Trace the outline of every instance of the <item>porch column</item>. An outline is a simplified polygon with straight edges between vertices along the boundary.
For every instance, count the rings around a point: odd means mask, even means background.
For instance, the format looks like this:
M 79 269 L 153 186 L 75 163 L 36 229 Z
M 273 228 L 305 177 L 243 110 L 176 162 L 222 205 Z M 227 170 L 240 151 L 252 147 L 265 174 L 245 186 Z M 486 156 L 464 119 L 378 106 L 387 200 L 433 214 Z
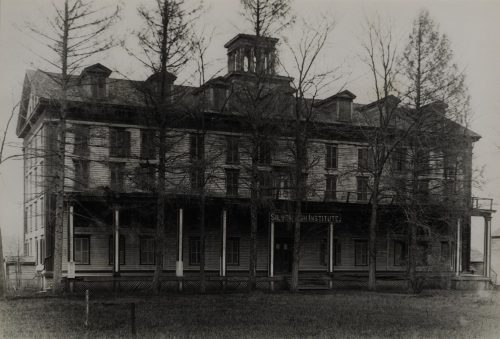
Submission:
M 461 220 L 462 219 L 458 218 L 457 223 L 457 228 L 456 247 L 456 261 L 455 266 L 456 272 L 456 276 L 459 276 L 461 271 Z
M 176 266 L 176 276 L 178 277 L 182 277 L 183 275 L 183 210 L 181 207 L 178 212 L 178 240 L 177 238 L 178 248 Z
M 69 259 L 67 271 L 67 277 L 71 279 L 76 277 L 75 276 L 75 272 L 74 251 L 74 208 L 73 204 L 69 204 L 69 211 L 68 215 L 69 219 L 69 223 L 68 238 L 69 236 L 68 249 Z
M 226 275 L 226 257 L 227 237 L 227 211 L 223 208 L 222 215 L 222 240 L 221 257 L 220 277 L 225 277 Z
M 489 216 L 485 216 L 484 219 L 485 224 L 484 225 L 484 255 L 483 253 L 484 258 L 483 262 L 484 268 L 483 267 L 484 276 L 488 278 L 490 277 L 491 261 L 491 217 Z
M 273 221 L 271 221 L 270 224 L 270 229 L 269 248 L 269 268 L 268 273 L 269 277 L 273 277 L 274 275 L 274 238 L 275 234 L 274 233 L 274 229 L 275 225 Z
M 329 224 L 328 233 L 328 272 L 330 276 L 329 283 L 329 288 L 332 289 L 333 287 L 333 283 L 332 276 L 334 268 L 334 225 L 335 224 L 331 223 Z
M 328 260 L 328 273 L 333 273 L 334 265 L 334 237 L 333 239 L 334 231 L 334 227 L 333 223 L 329 223 L 328 234 L 328 255 L 329 253 Z
M 120 233 L 119 212 L 119 208 L 115 205 L 113 209 L 114 233 L 114 272 L 113 272 L 115 276 L 119 276 L 120 274 L 120 247 L 119 249 L 120 243 Z

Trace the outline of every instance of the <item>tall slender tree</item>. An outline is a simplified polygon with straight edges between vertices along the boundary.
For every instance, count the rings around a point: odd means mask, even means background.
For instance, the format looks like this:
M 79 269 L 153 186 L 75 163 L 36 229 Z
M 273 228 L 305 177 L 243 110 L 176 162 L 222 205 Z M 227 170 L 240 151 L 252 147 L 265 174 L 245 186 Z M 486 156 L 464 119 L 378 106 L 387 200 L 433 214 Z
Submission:
M 413 186 L 411 203 L 408 207 L 409 225 L 409 258 L 408 273 L 409 283 L 408 290 L 413 293 L 416 289 L 416 277 L 417 231 L 419 227 L 422 208 L 420 189 L 418 183 L 423 174 L 421 169 L 429 166 L 422 166 L 421 161 L 429 162 L 429 154 L 439 154 L 448 153 L 458 144 L 466 146 L 465 140 L 460 141 L 457 137 L 466 138 L 465 128 L 461 133 L 455 129 L 450 129 L 451 122 L 468 124 L 469 98 L 465 84 L 465 76 L 453 61 L 453 54 L 449 40 L 445 34 L 440 34 L 438 26 L 431 17 L 427 10 L 422 10 L 414 21 L 401 61 L 402 89 L 401 97 L 405 103 L 414 113 L 407 118 L 413 119 L 414 130 L 412 134 L 419 136 L 426 134 L 435 136 L 430 142 L 425 138 L 413 138 L 413 144 L 414 164 L 412 172 Z M 456 166 L 457 156 L 452 156 L 448 154 L 445 159 L 438 159 L 432 163 L 447 163 L 447 168 Z M 470 174 L 465 176 L 467 190 L 470 194 Z M 462 199 L 461 204 L 461 211 L 469 206 L 469 201 Z M 418 156 L 423 150 L 426 155 L 423 160 Z M 447 150 L 441 149 L 442 145 L 448 145 L 452 148 Z M 443 126 L 438 131 L 435 126 Z
M 66 125 L 66 119 L 69 105 L 68 92 L 76 83 L 73 76 L 79 71 L 88 59 L 115 46 L 113 40 L 109 35 L 109 29 L 119 17 L 120 7 L 96 7 L 96 1 L 86 0 L 65 0 L 60 3 L 53 3 L 52 7 L 53 15 L 48 18 L 48 29 L 41 29 L 31 24 L 27 24 L 28 31 L 48 50 L 47 54 L 39 54 L 40 58 L 52 69 L 57 70 L 57 75 L 46 73 L 58 85 L 58 94 L 53 99 L 58 107 L 56 134 L 57 138 L 57 149 L 53 160 L 55 164 L 55 190 L 56 200 L 54 225 L 51 229 L 53 233 L 53 287 L 55 292 L 61 291 L 63 232 L 65 165 Z
M 155 264 L 155 269 L 152 288 L 158 294 L 160 290 L 160 276 L 163 269 L 163 261 L 165 241 L 165 235 L 166 181 L 166 176 L 169 164 L 167 156 L 168 140 L 168 130 L 172 125 L 174 117 L 174 108 L 184 93 L 178 93 L 173 85 L 174 76 L 189 60 L 191 54 L 192 26 L 200 10 L 199 5 L 190 9 L 185 0 L 157 0 L 150 6 L 142 5 L 137 9 L 144 26 L 135 33 L 140 52 L 136 52 L 133 48 L 127 50 L 152 74 L 154 86 L 145 86 L 141 90 L 144 94 L 145 104 L 150 114 L 148 120 L 151 126 L 157 130 L 157 151 L 158 165 L 157 169 L 158 177 L 156 209 Z
M 259 171 L 259 163 L 262 159 L 262 150 L 267 149 L 271 154 L 276 128 L 271 122 L 273 117 L 279 109 L 276 100 L 276 89 L 271 89 L 270 82 L 273 75 L 275 65 L 271 65 L 272 70 L 270 72 L 263 67 L 257 66 L 253 72 L 255 77 L 247 79 L 246 84 L 241 83 L 233 89 L 234 102 L 240 109 L 244 115 L 243 123 L 245 130 L 250 131 L 247 140 L 247 150 L 251 163 L 249 170 L 250 202 L 250 232 L 251 238 L 249 268 L 249 290 L 254 290 L 256 286 L 257 264 L 257 239 L 259 206 L 262 202 L 262 193 L 266 190 L 260 190 L 266 180 Z M 242 15 L 250 26 L 253 34 L 258 38 L 254 40 L 255 65 L 262 65 L 261 54 L 257 52 L 260 38 L 266 38 L 278 33 L 283 29 L 293 23 L 293 18 L 290 0 L 241 0 L 242 10 Z

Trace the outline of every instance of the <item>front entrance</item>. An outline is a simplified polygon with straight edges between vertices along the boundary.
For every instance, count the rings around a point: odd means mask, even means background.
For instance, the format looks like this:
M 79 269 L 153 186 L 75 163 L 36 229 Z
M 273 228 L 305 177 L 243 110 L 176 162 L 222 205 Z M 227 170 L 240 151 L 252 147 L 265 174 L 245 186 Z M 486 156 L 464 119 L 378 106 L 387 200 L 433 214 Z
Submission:
M 276 273 L 289 273 L 292 271 L 293 255 L 293 238 L 276 238 L 275 242 L 274 261 L 274 267 Z

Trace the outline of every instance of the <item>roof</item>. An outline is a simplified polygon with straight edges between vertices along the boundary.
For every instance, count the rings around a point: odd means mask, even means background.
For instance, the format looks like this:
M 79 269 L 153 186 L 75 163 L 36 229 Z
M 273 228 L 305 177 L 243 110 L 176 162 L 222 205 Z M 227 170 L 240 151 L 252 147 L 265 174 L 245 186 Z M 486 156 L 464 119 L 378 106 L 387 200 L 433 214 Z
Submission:
M 224 47 L 228 49 L 237 42 L 240 41 L 245 41 L 251 43 L 257 43 L 265 45 L 274 45 L 280 40 L 277 38 L 273 38 L 269 37 L 259 36 L 247 34 L 240 34 L 242 33 L 238 34 L 225 44 Z

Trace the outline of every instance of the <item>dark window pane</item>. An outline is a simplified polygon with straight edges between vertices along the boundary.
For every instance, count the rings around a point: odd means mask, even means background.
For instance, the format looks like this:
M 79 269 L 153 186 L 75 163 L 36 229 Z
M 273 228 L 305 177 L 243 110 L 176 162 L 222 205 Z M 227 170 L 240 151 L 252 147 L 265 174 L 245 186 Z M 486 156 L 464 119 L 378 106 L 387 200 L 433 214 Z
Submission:
M 239 242 L 239 238 L 229 238 L 227 241 L 227 245 L 226 252 L 227 250 L 226 259 L 226 263 L 229 265 L 239 265 L 239 253 L 240 249 Z
M 141 238 L 140 243 L 140 264 L 150 265 L 155 264 L 155 249 L 154 238 Z
M 327 170 L 328 169 L 333 169 L 337 168 L 337 147 L 336 145 L 326 144 L 326 157 L 325 161 Z
M 238 164 L 239 162 L 239 139 L 236 137 L 227 137 L 226 163 L 230 164 Z
M 201 246 L 200 238 L 190 238 L 189 243 L 189 264 L 192 265 L 198 265 L 200 264 L 200 260 Z
M 367 241 L 365 240 L 356 240 L 355 243 L 355 265 L 358 266 L 364 266 L 368 264 L 368 254 Z
M 235 170 L 231 169 L 232 170 L 226 170 L 226 195 L 229 196 L 238 196 L 239 173 L 239 170 Z

